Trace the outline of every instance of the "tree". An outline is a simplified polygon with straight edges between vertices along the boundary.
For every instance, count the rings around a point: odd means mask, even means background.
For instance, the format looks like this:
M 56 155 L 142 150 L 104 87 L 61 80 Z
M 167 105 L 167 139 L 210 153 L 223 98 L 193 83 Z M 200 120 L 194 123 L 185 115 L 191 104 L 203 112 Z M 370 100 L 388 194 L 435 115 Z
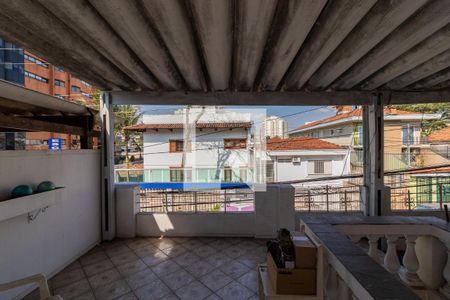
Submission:
M 130 132 L 127 130 L 125 130 L 125 127 L 135 125 L 138 121 L 142 114 L 141 114 L 138 106 L 130 105 L 113 105 L 113 111 L 118 118 L 120 118 L 120 122 L 115 125 L 115 136 L 116 140 L 119 138 L 123 139 L 125 143 L 125 157 L 127 164 L 129 160 L 128 149 L 128 144 L 130 140 Z
M 401 110 L 413 112 L 424 113 L 437 113 L 441 114 L 441 118 L 437 120 L 423 120 L 421 125 L 422 129 L 422 134 L 426 136 L 430 134 L 434 131 L 438 130 L 447 126 L 450 122 L 449 116 L 450 114 L 450 103 L 427 103 L 423 104 L 414 104 L 392 105 L 388 107 L 395 108 Z

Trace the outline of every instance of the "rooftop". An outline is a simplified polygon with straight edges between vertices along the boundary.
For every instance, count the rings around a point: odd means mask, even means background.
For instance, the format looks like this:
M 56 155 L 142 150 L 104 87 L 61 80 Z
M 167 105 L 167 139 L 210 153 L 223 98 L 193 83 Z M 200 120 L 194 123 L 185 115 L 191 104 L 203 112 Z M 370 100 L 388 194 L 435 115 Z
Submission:
M 428 136 L 428 140 L 431 142 L 450 142 L 450 126 L 448 127 L 446 127 L 440 130 L 435 131 Z
M 182 123 L 168 123 L 166 124 L 138 124 L 130 126 L 124 128 L 125 130 L 134 131 L 145 131 L 148 129 L 182 129 L 187 125 Z M 242 128 L 247 129 L 252 127 L 252 122 L 231 122 L 229 123 L 197 123 L 195 128 L 201 129 L 205 129 L 209 128 L 216 129 L 231 128 L 229 129 L 238 128 Z
M 295 150 L 316 150 L 339 149 L 345 149 L 342 146 L 319 139 L 307 137 L 296 137 L 292 138 L 283 139 L 279 138 L 274 138 L 267 141 L 266 149 L 270 151 Z

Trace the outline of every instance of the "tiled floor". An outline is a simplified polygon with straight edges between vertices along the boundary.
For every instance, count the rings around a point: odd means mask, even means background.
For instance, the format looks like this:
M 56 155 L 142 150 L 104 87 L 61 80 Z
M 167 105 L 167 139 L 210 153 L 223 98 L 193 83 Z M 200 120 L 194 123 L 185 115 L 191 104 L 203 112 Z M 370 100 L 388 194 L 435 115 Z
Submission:
M 212 299 L 238 300 L 243 299 L 257 299 L 257 284 L 256 267 L 258 263 L 264 262 L 266 250 L 265 241 L 248 238 L 138 238 L 105 243 L 95 248 L 50 280 L 49 284 L 53 294 L 59 294 L 66 300 L 75 299 L 79 300 L 98 299 L 143 299 L 147 300 L 158 299 L 176 299 L 189 300 Z

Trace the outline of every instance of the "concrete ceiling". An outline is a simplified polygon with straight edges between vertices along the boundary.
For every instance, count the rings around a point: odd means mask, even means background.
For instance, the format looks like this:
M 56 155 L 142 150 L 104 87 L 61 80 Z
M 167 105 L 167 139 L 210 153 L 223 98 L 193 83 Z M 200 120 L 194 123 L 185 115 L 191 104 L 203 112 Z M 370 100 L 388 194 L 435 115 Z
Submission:
M 447 91 L 450 85 L 450 0 L 341 0 L 337 1 L 315 0 L 248 0 L 244 1 L 216 0 L 0 0 L 0 36 L 36 53 L 53 64 L 59 65 L 105 90 L 116 91 L 133 91 L 214 93 L 219 92 L 317 92 L 349 91 L 354 92 L 375 91 Z

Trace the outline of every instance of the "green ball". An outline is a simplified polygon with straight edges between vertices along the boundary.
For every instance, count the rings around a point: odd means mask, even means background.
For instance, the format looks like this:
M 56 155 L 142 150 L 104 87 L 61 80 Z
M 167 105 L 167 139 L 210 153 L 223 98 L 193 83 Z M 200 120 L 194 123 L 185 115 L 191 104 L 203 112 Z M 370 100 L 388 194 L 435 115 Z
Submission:
M 38 185 L 37 190 L 38 193 L 53 190 L 56 188 L 54 183 L 50 181 L 43 181 Z
M 11 195 L 12 198 L 16 198 L 31 195 L 33 192 L 31 186 L 27 185 L 21 185 L 17 186 L 12 190 Z

